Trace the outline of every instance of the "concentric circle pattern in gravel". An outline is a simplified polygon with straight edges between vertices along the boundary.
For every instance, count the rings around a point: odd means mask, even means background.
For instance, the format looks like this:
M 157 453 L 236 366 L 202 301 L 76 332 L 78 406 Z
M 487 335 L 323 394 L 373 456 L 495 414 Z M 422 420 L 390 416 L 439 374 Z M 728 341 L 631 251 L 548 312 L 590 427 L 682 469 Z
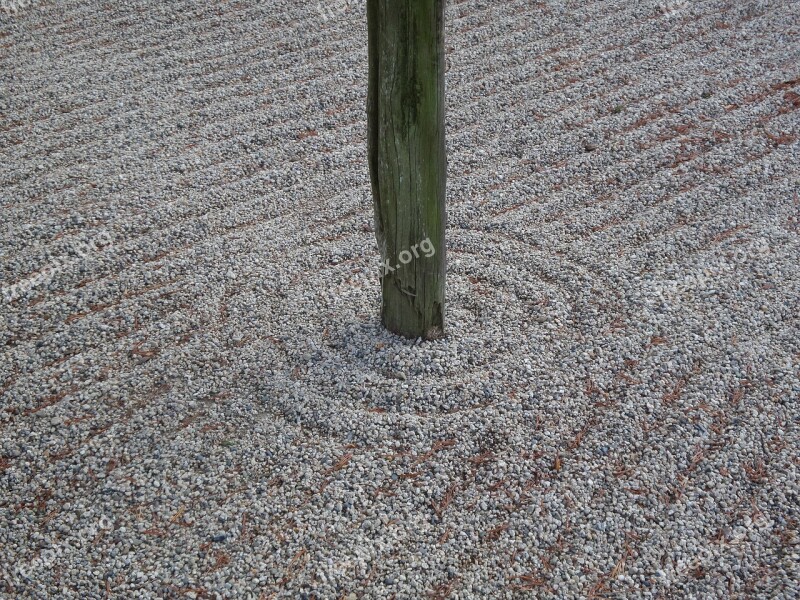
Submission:
M 800 440 L 800 4 L 789 0 L 449 2 L 446 21 L 449 167 L 448 208 L 448 338 L 422 345 L 392 337 L 378 323 L 377 261 L 365 152 L 366 34 L 363 0 L 242 2 L 40 0 L 0 13 L 0 317 L 0 591 L 4 598 L 636 598 L 797 598 L 800 594 L 798 447 Z

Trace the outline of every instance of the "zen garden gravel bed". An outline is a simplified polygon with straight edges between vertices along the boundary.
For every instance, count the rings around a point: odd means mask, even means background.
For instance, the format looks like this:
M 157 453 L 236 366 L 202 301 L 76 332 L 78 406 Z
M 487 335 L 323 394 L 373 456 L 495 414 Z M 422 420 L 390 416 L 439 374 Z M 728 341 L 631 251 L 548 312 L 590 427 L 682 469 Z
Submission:
M 0 592 L 3 598 L 797 598 L 800 594 L 800 457 L 800 4 L 789 0 L 450 2 L 447 8 L 448 267 L 446 339 L 421 343 L 392 336 L 379 325 L 378 260 L 366 158 L 366 23 L 363 0 L 242 2 L 44 0 L 9 4 L 0 17 Z

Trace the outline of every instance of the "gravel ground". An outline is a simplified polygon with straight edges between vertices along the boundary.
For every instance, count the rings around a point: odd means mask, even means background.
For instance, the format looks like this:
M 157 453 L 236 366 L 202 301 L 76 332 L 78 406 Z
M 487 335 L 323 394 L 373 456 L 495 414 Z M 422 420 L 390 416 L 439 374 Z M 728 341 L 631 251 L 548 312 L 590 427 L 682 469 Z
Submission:
M 0 14 L 0 287 L 0 591 L 4 598 L 588 598 L 798 598 L 800 574 L 800 409 L 800 4 L 789 0 L 676 2 L 465 0 L 447 8 L 449 188 L 448 338 L 427 344 L 399 339 L 382 330 L 365 145 L 366 35 L 363 1 L 224 3 L 37 1 Z

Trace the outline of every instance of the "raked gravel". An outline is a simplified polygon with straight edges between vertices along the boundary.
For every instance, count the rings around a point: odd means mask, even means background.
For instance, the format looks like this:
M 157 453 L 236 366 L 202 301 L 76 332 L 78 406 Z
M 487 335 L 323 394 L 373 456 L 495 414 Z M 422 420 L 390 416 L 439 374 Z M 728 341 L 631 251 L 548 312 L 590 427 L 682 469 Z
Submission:
M 365 145 L 366 32 L 363 0 L 242 2 L 43 1 L 4 3 L 0 18 L 0 317 L 0 592 L 4 598 L 603 598 L 797 598 L 800 594 L 800 457 L 800 4 L 791 0 L 450 2 L 447 9 L 448 185 L 448 338 L 427 344 L 399 339 L 382 330 Z

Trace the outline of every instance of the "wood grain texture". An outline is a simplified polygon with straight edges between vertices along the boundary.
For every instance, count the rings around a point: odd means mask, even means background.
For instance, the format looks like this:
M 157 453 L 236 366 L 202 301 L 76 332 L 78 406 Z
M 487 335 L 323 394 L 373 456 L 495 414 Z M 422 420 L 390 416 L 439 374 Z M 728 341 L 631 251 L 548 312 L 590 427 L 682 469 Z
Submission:
M 382 272 L 382 321 L 389 331 L 408 337 L 432 339 L 442 336 L 444 331 L 446 157 L 444 129 L 444 0 L 368 0 L 369 55 L 368 127 L 369 163 L 375 212 L 376 235 L 384 264 L 389 266 Z M 428 240 L 436 252 L 420 253 L 419 244 Z

